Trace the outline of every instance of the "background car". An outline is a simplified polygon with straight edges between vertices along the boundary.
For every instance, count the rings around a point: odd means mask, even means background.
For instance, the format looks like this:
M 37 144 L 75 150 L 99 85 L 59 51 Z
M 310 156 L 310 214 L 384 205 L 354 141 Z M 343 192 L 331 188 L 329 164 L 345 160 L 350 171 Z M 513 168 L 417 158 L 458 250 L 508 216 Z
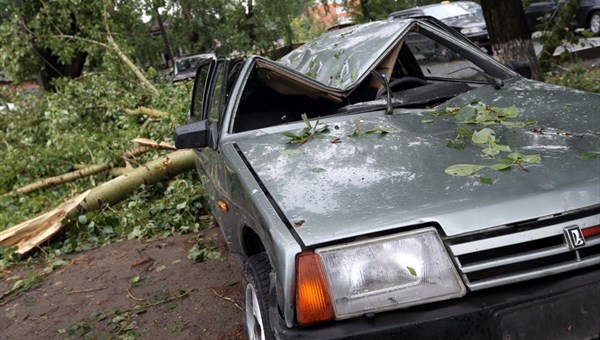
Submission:
M 475 2 L 471 1 L 457 1 L 453 3 L 462 7 L 466 10 L 477 15 L 479 15 L 483 16 L 481 5 Z
M 408 18 L 423 16 L 431 16 L 441 21 L 455 30 L 463 34 L 480 47 L 485 48 L 491 55 L 491 48 L 486 24 L 480 8 L 477 11 L 477 6 L 473 6 L 469 1 L 434 4 L 394 12 L 389 15 L 387 19 Z
M 178 57 L 174 57 L 174 62 L 173 71 L 171 79 L 172 82 L 176 82 L 188 79 L 194 78 L 197 69 L 201 62 L 207 59 L 211 59 L 216 56 L 212 53 L 199 53 L 201 54 L 196 54 Z
M 575 18 L 576 28 L 583 28 L 588 29 L 596 36 L 600 35 L 600 0 L 582 0 L 577 11 Z M 539 30 L 540 21 L 545 15 L 549 15 L 551 20 L 555 16 L 557 8 L 561 6 L 565 1 L 559 1 L 558 4 L 554 1 L 533 1 L 525 10 L 526 20 L 529 31 L 532 32 Z

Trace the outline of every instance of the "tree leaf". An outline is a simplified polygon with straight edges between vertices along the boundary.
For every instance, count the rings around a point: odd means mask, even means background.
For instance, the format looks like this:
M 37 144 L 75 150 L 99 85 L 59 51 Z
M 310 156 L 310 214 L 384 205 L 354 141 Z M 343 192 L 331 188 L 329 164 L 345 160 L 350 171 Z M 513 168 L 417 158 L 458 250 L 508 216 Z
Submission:
M 299 135 L 295 134 L 294 133 L 290 131 L 285 131 L 287 132 L 282 132 L 281 134 L 286 137 L 294 139 L 299 139 L 300 137 Z
M 499 117 L 512 118 L 516 118 L 519 114 L 519 109 L 513 106 L 505 108 L 495 108 L 493 109 L 497 109 L 498 115 Z
M 480 179 L 479 177 L 481 183 L 488 185 L 492 185 L 493 184 L 493 180 L 490 178 L 481 176 Z
M 586 159 L 591 160 L 596 159 L 598 158 L 598 154 L 594 152 L 585 152 L 580 154 L 577 156 L 583 159 Z
M 500 171 L 508 169 L 512 167 L 512 163 L 498 163 L 487 167 L 494 170 Z
M 487 166 L 482 165 L 470 164 L 455 164 L 445 169 L 445 172 L 450 175 L 455 176 L 468 176 L 473 174 L 480 170 L 481 170 L 487 167 Z
M 415 269 L 409 266 L 406 266 L 406 268 L 409 272 L 412 275 L 416 277 L 417 275 L 417 273 Z
M 540 163 L 541 161 L 541 157 L 539 154 L 535 154 L 533 155 L 523 155 L 522 158 L 523 161 L 529 163 Z
M 459 150 L 463 150 L 464 149 L 466 144 L 463 140 L 459 139 L 455 139 L 453 140 L 449 140 L 446 146 L 452 148 Z
M 491 142 L 495 141 L 495 133 L 492 129 L 488 128 L 485 128 L 479 131 L 474 131 L 472 137 L 471 137 L 473 142 L 477 144 L 487 144 Z

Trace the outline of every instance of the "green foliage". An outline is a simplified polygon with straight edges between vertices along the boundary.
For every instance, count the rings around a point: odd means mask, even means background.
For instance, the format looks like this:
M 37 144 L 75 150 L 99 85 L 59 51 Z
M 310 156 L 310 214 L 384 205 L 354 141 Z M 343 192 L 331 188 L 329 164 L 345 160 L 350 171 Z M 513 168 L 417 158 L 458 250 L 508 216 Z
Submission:
M 194 262 L 194 263 L 203 262 L 210 259 L 217 260 L 223 260 L 223 256 L 218 250 L 214 242 L 207 242 L 200 238 L 188 252 L 187 258 Z
M 283 131 L 282 135 L 291 139 L 286 143 L 291 144 L 303 144 L 312 139 L 318 135 L 328 132 L 328 126 L 321 124 L 318 118 L 315 124 L 316 125 L 312 125 L 308 119 L 306 114 L 304 112 L 301 116 L 306 126 L 300 133 L 296 134 L 290 131 L 284 132 Z
M 463 126 L 458 126 L 455 138 L 448 141 L 447 146 L 459 150 L 465 149 L 469 142 L 480 147 L 484 158 L 494 160 L 496 164 L 454 164 L 445 169 L 446 173 L 453 176 L 470 176 L 486 168 L 499 171 L 510 169 L 514 164 L 524 169 L 524 164 L 541 162 L 541 157 L 537 155 L 526 155 L 513 151 L 508 145 L 500 144 L 495 131 L 487 126 L 494 125 L 502 125 L 510 127 L 523 127 L 535 124 L 535 120 L 528 120 L 524 122 L 513 121 L 519 116 L 519 110 L 515 107 L 500 108 L 496 107 L 490 107 L 474 99 L 471 103 L 462 107 L 450 107 L 429 113 L 434 116 L 444 116 L 451 117 L 464 125 L 486 126 L 479 130 L 471 130 Z M 480 177 L 480 182 L 487 185 L 493 185 L 493 180 L 486 177 Z M 503 157 L 498 157 L 503 153 L 509 153 Z
M 6 101 L 16 104 L 12 111 L 0 110 L 0 157 L 4 160 L 0 164 L 0 231 L 51 209 L 60 202 L 110 179 L 109 173 L 102 173 L 58 186 L 33 192 L 24 196 L 16 196 L 6 193 L 40 179 L 72 171 L 79 165 L 101 164 L 124 165 L 120 155 L 135 146 L 129 140 L 139 137 L 171 142 L 174 127 L 186 122 L 192 84 L 186 81 L 175 86 L 158 85 L 161 95 L 157 97 L 150 96 L 129 79 L 102 73 L 91 73 L 77 80 L 59 80 L 56 93 L 42 92 L 7 96 Z M 45 256 L 54 256 L 86 249 L 125 238 L 151 238 L 198 231 L 210 222 L 203 201 L 204 194 L 193 171 L 171 181 L 140 189 L 125 201 L 99 212 L 90 212 L 70 222 L 61 237 L 43 248 Z M 172 113 L 170 119 L 156 120 L 145 117 L 125 115 L 124 108 L 132 108 L 141 105 Z M 0 268 L 15 262 L 12 250 L 0 248 Z M 160 152 L 151 152 L 133 160 L 132 165 L 136 167 L 158 156 Z
M 56 76 L 76 77 L 81 73 L 82 61 L 89 60 L 88 68 L 97 69 L 102 66 L 105 58 L 114 53 L 102 45 L 106 39 L 107 31 L 104 19 L 109 18 L 106 22 L 108 26 L 112 24 L 125 32 L 140 31 L 141 20 L 138 12 L 124 10 L 125 6 L 119 12 L 119 23 L 114 23 L 105 12 L 107 7 L 106 1 L 98 0 L 82 2 L 78 0 L 44 1 L 35 0 L 33 1 L 18 1 L 10 10 L 10 19 L 0 22 L 0 69 L 11 79 L 18 81 L 34 78 L 38 74 L 50 79 Z
M 600 67 L 587 67 L 580 63 L 565 63 L 557 68 L 546 77 L 547 82 L 595 93 L 600 93 Z

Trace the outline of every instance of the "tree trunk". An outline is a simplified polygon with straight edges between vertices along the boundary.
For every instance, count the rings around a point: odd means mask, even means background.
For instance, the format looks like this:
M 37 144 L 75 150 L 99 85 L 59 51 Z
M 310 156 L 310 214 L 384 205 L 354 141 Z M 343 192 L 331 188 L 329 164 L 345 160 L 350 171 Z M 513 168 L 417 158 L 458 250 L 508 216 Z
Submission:
M 571 22 L 574 17 L 575 16 L 581 0 L 568 0 L 561 4 L 557 5 L 558 16 L 549 35 L 544 38 L 544 44 L 540 56 L 540 62 L 542 69 L 546 70 L 550 68 L 552 64 L 552 59 L 555 49 L 559 47 L 569 31 L 571 26 Z
M 194 168 L 194 159 L 195 155 L 193 150 L 179 150 L 145 164 L 126 174 L 120 176 L 114 179 L 92 189 L 85 199 L 81 203 L 78 208 L 80 212 L 91 211 L 99 209 L 105 204 L 113 204 L 119 202 L 124 199 L 136 189 L 142 185 L 150 185 Z
M 189 40 L 194 50 L 199 42 L 200 38 L 199 34 L 193 28 L 192 22 L 193 18 L 190 4 L 188 0 L 177 0 L 181 8 L 182 15 L 186 28 L 185 30 Z
M 145 164 L 130 172 L 105 183 L 77 196 L 72 198 L 51 211 L 9 228 L 0 232 L 0 246 L 12 247 L 16 245 L 18 254 L 24 254 L 38 247 L 52 237 L 64 227 L 63 219 L 68 218 L 73 218 L 85 212 L 100 209 L 106 204 L 115 204 L 124 199 L 143 184 L 150 185 L 194 168 L 194 150 L 179 150 Z
M 156 13 L 156 17 L 159 28 L 165 47 L 165 53 L 166 51 L 168 61 L 167 62 L 167 67 L 173 67 L 174 65 L 174 58 L 170 43 L 166 32 L 163 23 L 162 18 L 159 11 L 159 7 L 156 1 L 154 3 L 154 8 Z M 170 66 L 169 64 L 170 61 Z
M 534 79 L 543 81 L 543 74 L 536 57 L 532 42 L 528 31 L 526 25 L 524 10 L 521 0 L 481 0 L 481 4 L 493 50 L 496 56 L 503 62 L 514 60 L 528 61 L 531 67 L 532 77 Z
M 249 40 L 249 48 L 253 51 L 256 40 L 256 36 L 254 20 L 254 10 L 253 1 L 255 0 L 248 0 L 247 2 L 246 17 L 247 29 L 247 33 Z
M 369 21 L 373 21 L 375 20 L 372 16 L 370 12 L 368 0 L 361 0 L 360 2 L 361 10 L 365 19 L 365 22 Z
M 82 74 L 85 62 L 87 58 L 87 52 L 79 52 L 76 57 L 69 63 L 64 63 L 60 62 L 58 57 L 52 54 L 52 52 L 48 49 L 42 49 L 33 47 L 34 53 L 43 61 L 43 70 L 39 77 L 41 82 L 40 84 L 45 91 L 54 91 L 55 89 L 52 80 L 59 77 L 78 78 Z

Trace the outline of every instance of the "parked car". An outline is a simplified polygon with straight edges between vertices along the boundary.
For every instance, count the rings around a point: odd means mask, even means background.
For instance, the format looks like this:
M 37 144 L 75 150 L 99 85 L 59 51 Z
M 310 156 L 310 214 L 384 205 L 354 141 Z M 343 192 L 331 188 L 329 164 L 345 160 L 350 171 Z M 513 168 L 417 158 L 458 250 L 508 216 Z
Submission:
M 477 3 L 473 1 L 456 1 L 453 3 L 460 6 L 463 8 L 469 12 L 470 12 L 477 15 L 483 16 L 483 12 L 480 4 Z
M 194 77 L 199 64 L 203 61 L 209 59 L 214 59 L 215 55 L 212 53 L 201 53 L 197 54 L 182 56 L 174 58 L 173 69 L 171 78 L 171 82 L 176 82 L 184 80 L 192 79 Z
M 207 59 L 199 66 L 193 92 L 190 123 L 175 129 L 175 146 L 196 149 L 197 165 L 212 211 L 231 252 L 243 267 L 242 295 L 245 331 L 249 339 L 294 338 L 328 339 L 373 338 L 439 339 L 592 338 L 600 334 L 600 134 L 599 95 L 529 80 L 493 59 L 463 36 L 433 18 L 409 18 L 368 23 L 326 33 L 276 61 L 257 56 L 236 60 Z M 428 39 L 462 57 L 445 63 L 421 57 L 409 44 Z
M 575 18 L 576 28 L 582 28 L 589 29 L 595 36 L 600 35 L 600 0 L 582 0 L 579 5 Z M 530 32 L 538 31 L 539 29 L 540 20 L 546 15 L 551 16 L 550 23 L 556 14 L 556 9 L 563 5 L 564 1 L 559 1 L 557 6 L 557 1 L 532 1 L 525 10 L 527 25 Z
M 387 18 L 391 19 L 416 17 L 423 16 L 431 16 L 440 20 L 458 32 L 462 33 L 479 46 L 486 49 L 490 53 L 492 52 L 485 20 L 481 11 L 481 7 L 475 3 L 479 7 L 479 11 L 468 1 L 460 1 L 462 2 L 443 3 L 427 5 L 399 11 L 391 13 Z

